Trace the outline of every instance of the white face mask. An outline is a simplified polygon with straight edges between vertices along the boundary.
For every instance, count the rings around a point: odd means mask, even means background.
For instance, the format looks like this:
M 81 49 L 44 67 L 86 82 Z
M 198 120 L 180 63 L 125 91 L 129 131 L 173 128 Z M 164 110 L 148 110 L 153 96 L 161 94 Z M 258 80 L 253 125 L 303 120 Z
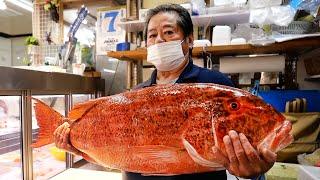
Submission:
M 184 40 L 182 41 L 178 40 L 176 41 L 172 41 L 160 43 L 152 45 L 147 48 L 147 62 L 151 63 L 155 66 L 157 70 L 162 71 L 169 71 L 173 70 L 177 68 L 184 62 L 185 56 L 183 52 L 181 44 Z

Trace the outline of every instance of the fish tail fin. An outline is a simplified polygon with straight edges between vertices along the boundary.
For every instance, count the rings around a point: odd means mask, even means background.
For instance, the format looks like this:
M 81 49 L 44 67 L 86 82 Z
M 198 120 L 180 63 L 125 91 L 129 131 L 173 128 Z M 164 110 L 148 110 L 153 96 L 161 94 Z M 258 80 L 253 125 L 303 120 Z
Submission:
M 54 138 L 53 134 L 57 127 L 63 123 L 64 121 L 64 116 L 63 116 L 52 108 L 47 105 L 38 99 L 32 98 L 35 102 L 35 113 L 37 121 L 39 127 L 39 131 L 38 136 L 36 142 L 31 145 L 34 148 L 40 147 L 54 142 Z

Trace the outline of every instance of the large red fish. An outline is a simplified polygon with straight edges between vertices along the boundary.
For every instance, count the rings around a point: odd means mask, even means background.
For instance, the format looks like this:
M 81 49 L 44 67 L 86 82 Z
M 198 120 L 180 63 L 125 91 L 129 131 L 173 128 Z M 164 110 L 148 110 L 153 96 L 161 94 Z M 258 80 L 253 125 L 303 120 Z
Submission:
M 40 128 L 38 140 L 33 146 L 38 147 L 53 142 L 53 132 L 61 124 L 67 120 L 70 124 L 70 142 L 74 147 L 82 152 L 84 157 L 90 157 L 101 165 L 126 171 L 148 174 L 182 174 L 212 171 L 223 168 L 218 162 L 217 155 L 213 153 L 212 147 L 216 146 L 224 153 L 223 137 L 230 129 L 245 134 L 255 148 L 262 145 L 268 147 L 275 152 L 285 147 L 291 143 L 292 137 L 289 133 L 291 125 L 285 118 L 272 107 L 266 104 L 259 98 L 243 90 L 215 84 L 178 84 L 174 85 L 160 85 L 92 100 L 75 106 L 66 118 L 38 100 L 35 106 L 36 116 Z

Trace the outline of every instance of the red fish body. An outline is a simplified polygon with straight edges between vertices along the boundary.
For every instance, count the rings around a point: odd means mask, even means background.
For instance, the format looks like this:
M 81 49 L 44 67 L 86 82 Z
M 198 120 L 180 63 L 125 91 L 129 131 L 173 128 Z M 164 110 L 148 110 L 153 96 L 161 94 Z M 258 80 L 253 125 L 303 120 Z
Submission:
M 217 156 L 212 152 L 212 147 L 216 146 L 223 152 L 225 151 L 222 139 L 231 129 L 244 134 L 255 148 L 261 145 L 267 146 L 275 152 L 289 144 L 293 138 L 289 134 L 292 125 L 279 113 L 269 105 L 265 104 L 261 99 L 245 91 L 230 87 L 213 84 L 178 84 L 174 85 L 160 85 L 92 100 L 75 106 L 69 114 L 67 118 L 71 125 L 70 142 L 74 147 L 101 165 L 126 171 L 148 174 L 183 174 L 212 171 L 224 168 L 218 163 Z M 35 109 L 40 128 L 39 139 L 34 147 L 50 143 L 53 139 L 52 135 L 42 136 L 43 129 L 48 129 L 49 123 L 42 123 L 53 121 L 51 129 L 46 131 L 52 133 L 58 125 L 63 123 L 64 118 L 39 101 Z M 278 135 L 280 131 L 285 131 L 288 136 Z

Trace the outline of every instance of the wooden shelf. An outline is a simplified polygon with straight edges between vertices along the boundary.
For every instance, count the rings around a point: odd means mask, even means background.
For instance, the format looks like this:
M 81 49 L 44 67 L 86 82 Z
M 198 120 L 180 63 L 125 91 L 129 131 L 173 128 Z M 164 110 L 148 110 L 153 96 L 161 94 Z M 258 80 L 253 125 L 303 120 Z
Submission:
M 145 60 L 147 57 L 147 53 L 146 48 L 139 48 L 139 49 L 132 51 L 111 51 L 107 53 L 107 56 L 110 57 L 115 58 L 121 60 Z
M 202 47 L 194 47 L 192 55 L 195 57 L 201 57 L 203 50 L 217 56 L 245 55 L 254 54 L 283 53 L 288 52 L 297 53 L 302 50 L 306 50 L 311 49 L 320 48 L 320 36 L 316 37 L 312 37 L 294 40 L 277 43 L 271 45 L 258 47 L 252 46 L 248 44 L 244 45 L 217 46 L 212 46 L 204 48 Z M 147 52 L 145 48 L 141 48 L 133 51 L 112 51 L 107 53 L 107 56 L 121 60 L 145 60 L 147 57 Z
M 248 44 L 244 45 L 240 45 L 218 46 L 212 46 L 205 48 L 206 51 L 218 56 L 240 55 L 259 54 L 281 53 L 287 52 L 291 52 L 298 53 L 298 51 L 317 48 L 320 48 L 320 37 L 309 37 L 307 38 L 299 39 L 277 43 L 272 44 L 267 46 L 253 46 Z M 203 49 L 204 48 L 198 47 L 193 49 L 193 56 L 201 56 Z
M 193 22 L 194 26 L 206 26 L 219 25 L 238 24 L 247 23 L 249 22 L 250 12 L 247 10 L 241 10 L 227 13 L 209 14 L 197 16 L 192 16 L 191 18 Z M 134 21 L 121 22 L 117 24 L 119 26 L 127 32 L 139 32 L 144 30 L 145 25 L 145 21 L 136 20 Z

